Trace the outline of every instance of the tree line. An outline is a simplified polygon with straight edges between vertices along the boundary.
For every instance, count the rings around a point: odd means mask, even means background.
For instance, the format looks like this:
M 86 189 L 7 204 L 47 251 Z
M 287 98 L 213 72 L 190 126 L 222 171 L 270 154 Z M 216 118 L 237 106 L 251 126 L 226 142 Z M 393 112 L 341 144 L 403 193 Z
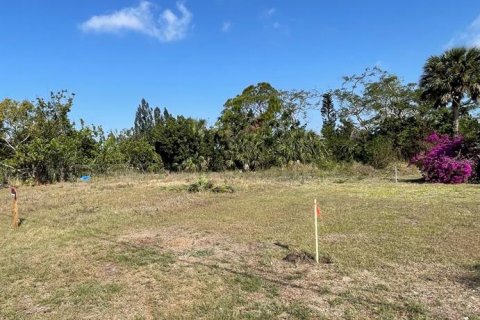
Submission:
M 280 90 L 265 82 L 249 86 L 236 96 L 226 101 L 216 123 L 209 127 L 205 120 L 172 114 L 165 108 L 153 107 L 143 98 L 136 111 L 133 127 L 116 134 L 106 133 L 98 126 L 73 123 L 69 115 L 75 96 L 65 91 L 52 93 L 48 99 L 39 98 L 34 101 L 19 101 L 4 99 L 0 104 L 0 162 L 5 179 L 14 177 L 39 183 L 72 180 L 83 172 L 77 168 L 84 166 L 92 168 L 99 173 L 108 172 L 113 165 L 124 165 L 146 172 L 157 172 L 161 170 L 187 171 L 259 170 L 277 166 L 289 166 L 297 163 L 312 164 L 326 169 L 339 163 L 359 162 L 381 169 L 396 161 L 408 161 L 429 148 L 425 139 L 434 132 L 451 136 L 462 136 L 462 157 L 468 151 L 474 170 L 478 170 L 478 148 L 480 133 L 479 120 L 475 110 L 478 106 L 480 93 L 480 50 L 475 48 L 454 48 L 427 60 L 419 83 L 404 83 L 398 76 L 376 67 L 366 69 L 363 73 L 344 76 L 342 87 L 326 92 L 303 90 Z M 307 113 L 311 114 L 312 110 L 318 113 L 318 121 L 322 121 L 322 132 L 314 132 L 307 127 Z

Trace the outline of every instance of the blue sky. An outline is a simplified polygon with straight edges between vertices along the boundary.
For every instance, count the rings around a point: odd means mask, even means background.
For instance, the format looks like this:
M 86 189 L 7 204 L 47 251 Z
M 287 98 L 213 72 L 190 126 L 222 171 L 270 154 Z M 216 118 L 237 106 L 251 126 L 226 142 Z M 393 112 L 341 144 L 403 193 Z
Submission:
M 131 127 L 136 109 L 141 99 L 145 97 L 151 106 L 167 107 L 172 113 L 207 119 L 213 125 L 227 99 L 241 92 L 244 87 L 265 80 L 280 89 L 309 89 L 326 90 L 341 86 L 341 76 L 360 72 L 366 67 L 378 65 L 409 82 L 417 82 L 425 59 L 453 45 L 480 45 L 480 1 L 415 0 L 379 1 L 335 1 L 189 0 L 180 2 L 168 0 L 88 0 L 76 1 L 54 0 L 18 0 L 3 2 L 0 8 L 0 98 L 29 99 L 48 96 L 49 92 L 66 89 L 77 94 L 71 117 L 103 126 L 107 130 Z M 315 119 L 310 127 L 316 128 L 320 125 Z

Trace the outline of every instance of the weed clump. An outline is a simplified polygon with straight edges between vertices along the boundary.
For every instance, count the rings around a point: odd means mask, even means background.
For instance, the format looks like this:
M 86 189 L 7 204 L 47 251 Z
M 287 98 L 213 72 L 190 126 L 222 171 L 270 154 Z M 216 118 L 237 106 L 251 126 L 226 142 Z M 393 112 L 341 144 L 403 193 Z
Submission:
M 224 184 L 225 185 L 219 185 L 215 186 L 213 182 L 210 180 L 206 179 L 206 177 L 202 176 L 196 181 L 188 186 L 188 191 L 193 193 L 205 191 L 211 191 L 215 193 L 232 193 L 234 192 L 234 188 L 232 186 Z
M 232 186 L 228 185 L 219 185 L 212 188 L 211 191 L 215 193 L 234 193 L 234 188 Z
M 209 180 L 205 179 L 207 178 L 203 176 L 200 176 L 197 181 L 189 185 L 188 190 L 190 192 L 195 192 L 206 191 L 211 190 L 214 186 L 213 182 Z

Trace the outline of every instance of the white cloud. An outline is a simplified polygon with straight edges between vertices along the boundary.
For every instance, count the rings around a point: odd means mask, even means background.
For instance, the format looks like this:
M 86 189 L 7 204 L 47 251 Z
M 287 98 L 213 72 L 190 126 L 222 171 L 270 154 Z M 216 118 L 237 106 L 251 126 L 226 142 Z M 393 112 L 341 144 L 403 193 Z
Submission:
M 458 35 L 451 39 L 447 46 L 447 47 L 451 47 L 459 45 L 464 45 L 471 46 L 480 47 L 480 14 L 467 28 L 464 32 Z
M 222 32 L 226 32 L 230 31 L 231 27 L 232 27 L 232 23 L 229 21 L 227 21 L 223 23 L 222 28 Z
M 277 9 L 273 7 L 263 11 L 261 18 L 264 24 L 264 28 L 267 29 L 282 30 L 286 29 L 286 27 L 283 23 L 279 22 L 276 16 L 278 16 L 277 13 Z
M 169 9 L 165 9 L 156 19 L 154 15 L 154 5 L 148 1 L 143 1 L 136 7 L 125 8 L 108 15 L 100 15 L 92 17 L 80 25 L 80 29 L 84 32 L 111 33 L 118 33 L 124 31 L 133 31 L 142 33 L 155 38 L 163 42 L 169 42 L 184 39 L 190 27 L 192 21 L 193 15 L 182 2 L 177 2 L 178 15 Z
M 276 8 L 271 8 L 267 10 L 266 13 L 267 16 L 273 16 L 275 14 L 276 10 Z

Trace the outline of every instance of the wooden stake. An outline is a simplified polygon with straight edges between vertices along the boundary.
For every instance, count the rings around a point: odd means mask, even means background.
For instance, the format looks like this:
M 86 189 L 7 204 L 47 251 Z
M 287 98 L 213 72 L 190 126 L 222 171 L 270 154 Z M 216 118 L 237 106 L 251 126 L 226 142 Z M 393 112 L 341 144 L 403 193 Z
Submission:
M 398 183 L 398 175 L 397 164 L 395 164 L 395 183 Z
M 318 226 L 317 207 L 317 201 L 315 198 L 314 203 L 314 213 L 315 235 L 316 253 L 315 259 L 317 264 L 319 263 L 319 254 L 318 235 Z
M 17 192 L 15 187 L 11 187 L 11 194 L 13 198 L 13 208 L 12 223 L 12 227 L 14 228 L 18 228 L 20 224 L 17 202 Z

